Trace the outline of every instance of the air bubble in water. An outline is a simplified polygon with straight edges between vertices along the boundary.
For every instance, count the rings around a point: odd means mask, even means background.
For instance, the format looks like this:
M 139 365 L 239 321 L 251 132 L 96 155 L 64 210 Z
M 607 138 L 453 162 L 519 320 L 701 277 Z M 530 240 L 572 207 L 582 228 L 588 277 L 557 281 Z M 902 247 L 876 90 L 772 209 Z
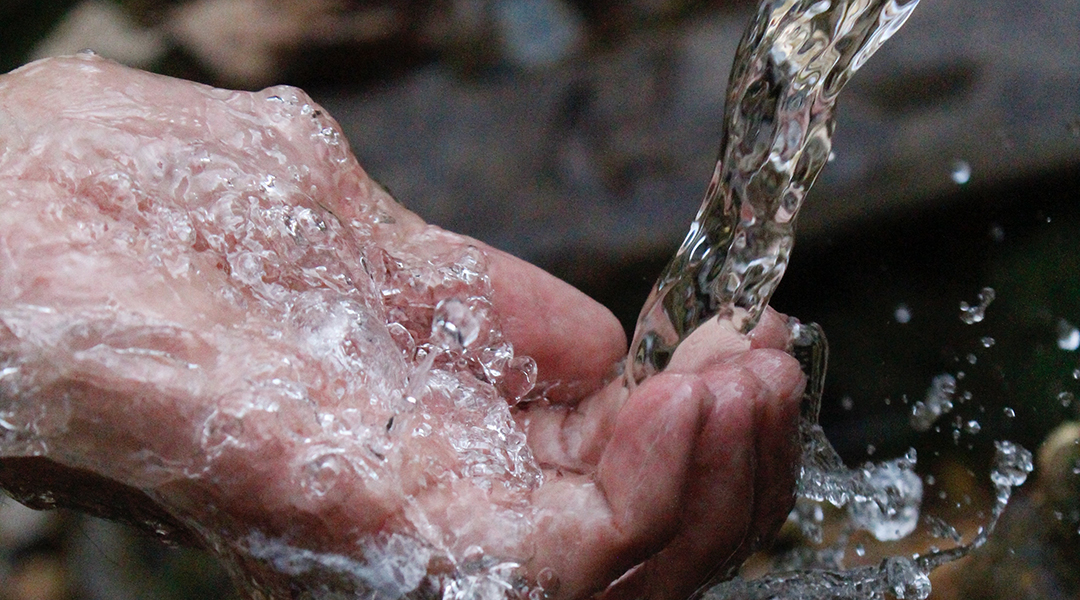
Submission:
M 981 426 L 979 422 L 975 420 L 971 420 L 966 423 L 964 427 L 964 431 L 969 434 L 972 435 L 978 434 L 981 430 Z
M 971 167 L 966 161 L 958 160 L 952 163 L 950 170 L 950 176 L 953 182 L 960 185 L 968 183 L 971 176 Z
M 960 318 L 965 324 L 972 324 L 981 322 L 985 317 L 985 311 L 990 304 L 995 298 L 995 292 L 993 288 L 985 287 L 978 293 L 978 304 L 974 306 L 970 305 L 966 302 L 960 302 L 961 315 Z
M 1072 404 L 1075 399 L 1075 397 L 1073 393 L 1066 391 L 1064 391 L 1058 394 L 1058 399 L 1062 406 L 1068 408 Z
M 1073 325 L 1064 319 L 1059 319 L 1057 326 L 1057 345 L 1059 349 L 1070 351 L 1076 351 L 1080 346 L 1080 331 Z
M 446 350 L 459 351 L 469 346 L 478 338 L 480 331 L 480 321 L 473 313 L 465 303 L 460 300 L 451 298 L 440 301 L 435 309 L 431 329 L 431 338 L 434 343 Z
M 1005 407 L 1003 410 L 1004 415 L 1008 418 L 1015 418 L 1015 410 L 1010 407 Z
M 985 348 L 989 348 L 996 344 L 996 340 L 992 337 L 987 336 L 980 339 L 981 345 Z

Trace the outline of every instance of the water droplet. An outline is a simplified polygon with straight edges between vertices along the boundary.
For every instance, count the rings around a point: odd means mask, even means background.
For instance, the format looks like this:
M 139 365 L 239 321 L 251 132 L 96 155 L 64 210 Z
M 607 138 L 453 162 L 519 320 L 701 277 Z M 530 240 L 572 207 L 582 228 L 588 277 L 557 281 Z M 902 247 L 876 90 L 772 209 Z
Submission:
M 885 561 L 884 568 L 888 585 L 898 600 L 925 600 L 931 594 L 931 585 L 928 575 L 916 565 L 913 560 L 902 557 L 892 557 Z
M 1073 393 L 1067 391 L 1063 391 L 1058 394 L 1058 399 L 1062 406 L 1068 408 L 1072 404 L 1075 399 L 1075 397 Z
M 871 456 L 876 452 L 876 448 L 873 444 L 869 444 L 866 449 L 867 455 Z
M 912 316 L 909 307 L 905 304 L 901 303 L 896 308 L 894 312 L 894 319 L 901 324 L 906 324 L 910 322 Z
M 953 182 L 960 185 L 968 183 L 971 176 L 971 167 L 966 161 L 960 160 L 956 160 L 951 164 L 950 171 L 950 176 Z
M 1015 487 L 1023 484 L 1026 480 L 1027 476 L 1033 469 L 1032 453 L 1017 444 L 1007 441 L 999 441 L 994 443 L 996 449 L 994 467 L 990 478 L 997 487 Z
M 841 404 L 842 408 L 846 411 L 851 411 L 854 407 L 854 403 L 853 399 L 849 396 L 844 396 L 841 400 Z
M 858 496 L 848 507 L 853 525 L 872 534 L 878 541 L 893 541 L 902 539 L 911 533 L 917 525 L 923 493 L 922 480 L 912 469 L 912 464 L 905 459 L 898 459 L 863 469 L 863 480 L 867 487 L 866 493 Z
M 865 556 L 866 552 L 865 546 L 862 544 L 856 544 L 854 550 L 857 556 L 861 557 Z
M 960 302 L 961 315 L 960 318 L 965 324 L 972 324 L 981 322 L 985 317 L 985 311 L 990 304 L 995 298 L 995 291 L 989 287 L 984 287 L 978 294 L 978 304 L 974 306 L 970 305 L 966 302 Z
M 983 337 L 980 341 L 981 345 L 985 348 L 989 348 L 996 344 L 996 340 L 992 337 L 986 336 L 988 337 Z
M 1015 418 L 1015 410 L 1010 407 L 1005 407 L 1003 410 L 1004 415 L 1008 418 Z
M 972 365 L 975 365 L 977 362 L 977 357 L 974 353 L 969 353 L 966 357 L 967 362 Z
M 447 350 L 460 351 L 475 342 L 480 332 L 480 321 L 472 312 L 465 303 L 457 299 L 444 299 L 436 305 L 431 328 L 431 338 L 434 343 Z
M 537 576 L 537 584 L 544 593 L 549 597 L 554 595 L 557 591 L 561 582 L 556 572 L 552 568 L 548 567 L 541 570 Z
M 995 242 L 1000 243 L 1004 241 L 1005 237 L 1005 232 L 1003 227 L 999 224 L 995 224 L 990 227 L 989 234 L 991 238 Z
M 1080 368 L 1076 368 L 1072 371 L 1072 375 L 1073 379 L 1080 380 Z
M 952 401 L 956 388 L 956 378 L 948 373 L 935 376 L 924 400 L 915 403 L 912 409 L 910 420 L 911 427 L 917 431 L 927 431 L 939 417 L 951 411 L 954 406 Z
M 1059 319 L 1057 325 L 1057 345 L 1059 349 L 1070 351 L 1076 351 L 1080 346 L 1080 330 L 1064 319 Z
M 964 431 L 969 434 L 972 435 L 978 434 L 981 430 L 981 426 L 979 422 L 975 420 L 970 420 L 965 424 Z

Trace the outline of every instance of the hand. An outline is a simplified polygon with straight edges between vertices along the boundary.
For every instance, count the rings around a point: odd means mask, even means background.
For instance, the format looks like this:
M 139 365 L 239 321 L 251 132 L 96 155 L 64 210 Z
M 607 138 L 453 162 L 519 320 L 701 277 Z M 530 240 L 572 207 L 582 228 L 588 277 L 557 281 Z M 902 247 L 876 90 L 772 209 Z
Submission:
M 505 582 L 542 586 L 551 597 L 684 597 L 719 569 L 732 568 L 779 527 L 791 506 L 803 375 L 790 355 L 784 318 L 770 311 L 749 337 L 715 322 L 694 333 L 665 371 L 629 391 L 615 371 L 626 350 L 623 333 L 611 313 L 565 283 L 483 243 L 432 227 L 398 205 L 357 166 L 335 124 L 299 91 L 281 86 L 253 94 L 223 91 L 133 71 L 88 55 L 37 63 L 0 78 L 0 452 L 0 483 L 31 504 L 48 504 L 40 496 L 148 525 L 206 545 L 244 574 L 240 585 L 284 596 L 299 587 L 373 588 L 389 596 L 437 586 L 481 595 Z

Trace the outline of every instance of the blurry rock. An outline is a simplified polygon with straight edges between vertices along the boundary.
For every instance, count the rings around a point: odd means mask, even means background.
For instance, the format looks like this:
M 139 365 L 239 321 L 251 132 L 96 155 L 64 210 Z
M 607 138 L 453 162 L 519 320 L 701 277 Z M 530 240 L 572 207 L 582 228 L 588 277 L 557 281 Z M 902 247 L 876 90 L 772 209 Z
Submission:
M 359 3 L 342 0 L 197 0 L 178 5 L 169 12 L 166 29 L 181 45 L 199 59 L 222 83 L 247 88 L 256 88 L 274 83 L 304 48 L 311 46 L 328 46 L 342 44 L 370 44 L 386 40 L 403 32 L 410 23 L 401 2 Z
M 34 60 L 40 58 L 70 54 L 86 49 L 92 49 L 99 54 L 131 66 L 148 67 L 167 50 L 163 34 L 155 29 L 140 27 L 115 3 L 102 0 L 89 0 L 79 4 L 69 12 L 52 32 L 36 46 L 30 58 Z

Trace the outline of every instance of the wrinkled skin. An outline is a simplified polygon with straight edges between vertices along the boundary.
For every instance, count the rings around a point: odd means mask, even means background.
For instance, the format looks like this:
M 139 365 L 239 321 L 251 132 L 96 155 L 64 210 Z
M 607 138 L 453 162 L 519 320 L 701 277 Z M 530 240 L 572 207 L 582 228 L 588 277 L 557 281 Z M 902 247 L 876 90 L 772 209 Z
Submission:
M 252 531 L 288 546 L 362 563 L 384 541 L 407 539 L 428 550 L 420 570 L 452 581 L 479 546 L 490 559 L 520 564 L 514 573 L 525 586 L 540 582 L 551 597 L 684 598 L 714 574 L 735 566 L 779 527 L 791 506 L 797 447 L 796 425 L 804 381 L 796 361 L 784 352 L 789 338 L 784 319 L 770 310 L 749 337 L 714 322 L 696 332 L 665 371 L 629 391 L 616 371 L 627 345 L 616 318 L 585 295 L 537 268 L 480 242 L 427 225 L 390 199 L 355 163 L 333 122 L 296 89 L 280 87 L 253 94 L 229 92 L 137 72 L 89 55 L 39 62 L 0 78 L 0 453 L 0 484 L 20 492 L 52 492 L 58 501 L 129 519 L 138 505 L 217 552 L 250 586 L 274 597 L 293 597 L 298 584 L 250 547 Z M 469 297 L 490 320 L 477 345 L 511 342 L 515 355 L 535 359 L 538 385 L 510 413 L 504 385 L 467 374 L 454 381 L 495 403 L 475 414 L 416 384 L 433 305 L 448 297 Z M 451 439 L 460 424 L 477 415 L 502 415 L 527 436 L 520 474 L 472 472 Z M 471 260 L 477 275 L 448 285 L 427 285 L 431 265 L 452 265 Z M 39 481 L 25 470 L 47 463 Z M 413 293 L 393 293 L 403 280 Z

